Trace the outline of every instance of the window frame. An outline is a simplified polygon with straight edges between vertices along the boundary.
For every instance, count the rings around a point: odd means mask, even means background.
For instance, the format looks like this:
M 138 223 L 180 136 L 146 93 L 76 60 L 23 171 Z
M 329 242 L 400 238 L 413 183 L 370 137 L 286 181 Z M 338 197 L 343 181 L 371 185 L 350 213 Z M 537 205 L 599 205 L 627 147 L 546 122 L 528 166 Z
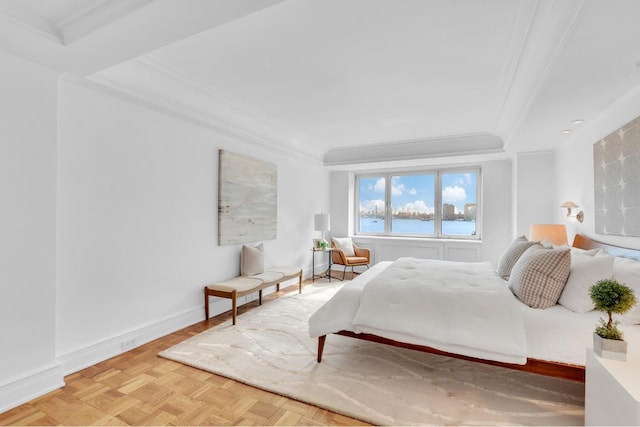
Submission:
M 463 240 L 481 240 L 482 232 L 482 167 L 477 165 L 469 165 L 446 168 L 421 169 L 409 170 L 373 171 L 355 174 L 354 203 L 354 226 L 355 234 L 359 236 L 369 236 L 403 238 L 438 239 Z M 393 176 L 420 175 L 435 175 L 434 208 L 434 234 L 396 233 L 391 232 L 392 222 L 391 183 Z M 476 226 L 475 235 L 444 234 L 442 228 L 443 207 L 442 194 L 442 175 L 465 173 L 476 173 L 476 215 L 475 222 Z M 361 232 L 360 227 L 360 178 L 385 178 L 385 199 L 384 232 Z

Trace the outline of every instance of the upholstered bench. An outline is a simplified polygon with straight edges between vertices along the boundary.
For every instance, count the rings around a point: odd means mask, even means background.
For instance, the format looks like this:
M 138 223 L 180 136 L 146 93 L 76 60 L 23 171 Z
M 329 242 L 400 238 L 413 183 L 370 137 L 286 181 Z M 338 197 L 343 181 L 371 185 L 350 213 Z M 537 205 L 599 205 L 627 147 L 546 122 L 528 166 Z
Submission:
M 281 282 L 298 277 L 299 293 L 301 293 L 302 285 L 302 269 L 294 266 L 284 266 L 271 268 L 261 273 L 248 276 L 239 276 L 220 282 L 208 285 L 204 287 L 205 311 L 206 320 L 209 318 L 209 296 L 215 296 L 225 298 L 230 298 L 232 301 L 232 311 L 233 325 L 236 325 L 237 307 L 237 298 L 243 296 L 253 293 L 257 291 L 259 304 L 261 306 L 263 289 L 275 285 L 277 291 L 279 291 Z

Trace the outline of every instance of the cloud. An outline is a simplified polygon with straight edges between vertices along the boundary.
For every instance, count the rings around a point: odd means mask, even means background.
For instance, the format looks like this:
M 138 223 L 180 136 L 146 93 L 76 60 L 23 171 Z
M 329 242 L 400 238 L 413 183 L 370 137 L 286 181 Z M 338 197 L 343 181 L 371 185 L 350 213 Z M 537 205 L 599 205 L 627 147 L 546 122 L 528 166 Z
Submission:
M 400 196 L 404 194 L 413 195 L 417 195 L 417 190 L 414 188 L 408 188 L 403 184 L 397 184 L 397 178 L 392 180 L 391 192 L 392 196 Z M 385 178 L 379 178 L 376 182 L 374 186 L 369 186 L 369 189 L 374 191 L 377 193 L 385 193 Z
M 400 196 L 404 194 L 412 195 L 416 195 L 417 193 L 416 189 L 414 188 L 407 188 L 404 184 L 398 183 L 399 177 L 393 177 L 392 180 L 392 185 L 391 190 L 392 196 Z
M 374 187 L 374 191 L 380 193 L 385 193 L 385 179 L 383 178 L 379 178 L 381 179 L 378 179 Z
M 420 200 L 416 200 L 416 201 L 405 204 L 402 211 L 409 212 L 429 213 L 428 214 L 434 213 L 434 208 L 427 205 L 424 201 Z
M 444 189 L 442 193 L 442 198 L 444 202 L 453 203 L 467 200 L 467 197 L 465 189 L 456 185 L 457 186 L 452 186 L 454 187 L 449 186 Z

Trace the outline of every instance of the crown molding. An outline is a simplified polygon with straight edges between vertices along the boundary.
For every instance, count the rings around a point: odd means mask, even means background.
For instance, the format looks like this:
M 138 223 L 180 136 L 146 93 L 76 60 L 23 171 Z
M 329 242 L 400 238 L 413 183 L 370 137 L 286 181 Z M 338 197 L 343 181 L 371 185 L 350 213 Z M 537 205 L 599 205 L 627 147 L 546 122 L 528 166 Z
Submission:
M 109 0 L 101 2 L 95 2 L 80 10 L 73 15 L 57 23 L 62 36 L 62 40 L 65 45 L 73 42 L 124 17 L 149 4 L 157 0 L 127 0 L 126 2 Z
M 503 141 L 497 136 L 486 133 L 471 133 L 473 134 L 453 135 L 431 138 L 382 143 L 355 147 L 347 147 L 329 150 L 324 157 L 324 166 L 337 166 L 354 164 L 423 159 L 488 154 L 503 153 Z
M 588 4 L 588 0 L 578 0 L 570 2 L 536 2 L 535 8 L 530 10 L 532 14 L 530 22 L 511 84 L 496 125 L 496 133 L 503 136 L 505 143 L 505 150 L 509 145 L 514 135 L 529 113 L 532 105 L 542 89 L 557 61 L 581 20 Z
M 283 135 L 291 135 L 293 132 L 290 127 L 278 122 L 267 114 L 244 103 L 233 97 L 223 93 L 199 80 L 193 78 L 182 70 L 162 60 L 153 54 L 149 54 L 135 60 L 158 73 L 162 74 L 179 85 L 193 93 L 206 96 L 209 102 L 213 102 L 226 110 L 250 119 L 274 130 Z
M 494 130 L 498 128 L 498 124 L 505 111 L 508 101 L 513 89 L 518 70 L 522 70 L 521 64 L 523 56 L 523 52 L 532 28 L 536 12 L 539 6 L 539 0 L 533 1 L 521 1 L 519 10 L 514 21 L 508 51 L 501 75 L 497 98 L 499 107 L 498 114 L 495 120 Z
M 302 161 L 317 165 L 323 165 L 322 161 L 281 143 L 281 139 L 274 135 L 270 129 L 265 128 L 264 124 L 253 126 L 251 122 L 237 118 L 238 112 L 232 115 L 224 111 L 221 104 L 215 100 L 207 99 L 205 104 L 212 108 L 199 108 L 200 106 L 176 100 L 172 97 L 145 90 L 133 82 L 106 77 L 99 74 L 95 74 L 86 78 L 81 78 L 69 75 L 62 76 L 64 80 L 146 108 L 222 133 L 232 138 L 242 140 L 266 148 L 297 161 Z M 192 91 L 194 89 L 183 86 L 172 87 L 172 90 Z M 138 69 L 138 76 L 143 79 L 148 78 L 148 73 Z M 161 80 L 169 85 L 168 78 Z
M 0 16 L 23 30 L 36 36 L 41 37 L 59 44 L 63 44 L 63 35 L 59 28 L 55 23 L 40 16 L 20 6 L 13 1 L 3 0 L 0 3 Z

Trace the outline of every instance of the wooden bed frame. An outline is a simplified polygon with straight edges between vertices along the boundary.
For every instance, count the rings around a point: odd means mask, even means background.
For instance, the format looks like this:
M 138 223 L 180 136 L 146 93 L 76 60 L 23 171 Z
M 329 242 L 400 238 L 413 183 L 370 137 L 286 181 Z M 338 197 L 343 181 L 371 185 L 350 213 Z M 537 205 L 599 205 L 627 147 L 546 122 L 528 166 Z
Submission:
M 585 366 L 528 358 L 526 364 L 522 365 L 494 361 L 470 357 L 442 351 L 431 347 L 406 343 L 384 338 L 373 334 L 359 333 L 344 330 L 335 333 L 335 334 L 394 346 L 475 362 L 529 372 L 581 382 L 585 382 Z M 599 242 L 578 233 L 574 239 L 572 247 L 587 249 L 602 248 L 612 255 L 640 260 L 640 250 L 624 248 Z M 326 335 L 318 337 L 317 363 L 321 362 L 326 339 Z

